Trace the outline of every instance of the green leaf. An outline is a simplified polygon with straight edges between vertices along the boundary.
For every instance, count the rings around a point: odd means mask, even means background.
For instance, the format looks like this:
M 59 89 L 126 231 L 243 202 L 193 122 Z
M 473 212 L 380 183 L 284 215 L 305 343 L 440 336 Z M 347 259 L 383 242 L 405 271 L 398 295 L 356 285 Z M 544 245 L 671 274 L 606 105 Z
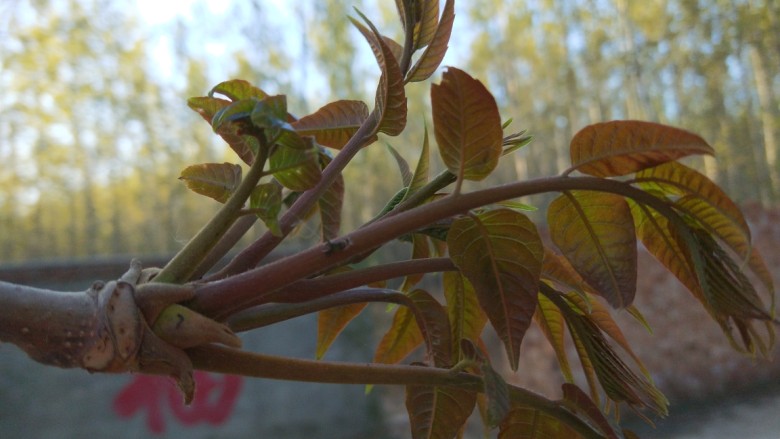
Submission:
M 447 314 L 443 306 L 427 292 L 420 289 L 416 289 L 407 295 L 412 301 L 417 312 L 418 326 L 421 331 L 426 344 L 427 356 L 433 363 L 436 367 L 447 368 L 451 367 L 455 363 L 452 361 L 451 338 L 451 331 Z
M 339 174 L 318 200 L 321 224 L 321 239 L 325 241 L 334 239 L 339 236 L 344 198 L 345 185 L 343 176 Z M 326 167 L 331 160 L 329 156 L 322 151 L 319 156 L 322 168 Z
M 637 235 L 647 250 L 651 254 L 688 288 L 694 296 L 702 302 L 704 302 L 703 292 L 695 269 L 689 256 L 691 252 L 685 242 L 680 240 L 681 232 L 672 232 L 676 226 L 665 217 L 654 211 L 649 210 L 646 206 L 631 201 L 630 203 L 633 217 L 636 225 Z
M 441 84 L 432 84 L 431 92 L 434 132 L 442 158 L 449 171 L 460 179 L 481 180 L 490 174 L 497 165 L 502 151 L 502 134 L 500 117 L 495 100 L 488 90 L 481 83 L 464 72 L 455 68 L 448 68 L 444 73 Z
M 453 262 L 474 287 L 479 303 L 504 344 L 513 370 L 517 369 L 522 339 L 530 323 L 536 307 L 538 285 L 543 255 L 543 246 L 534 224 L 524 215 L 508 209 L 497 209 L 460 218 L 453 223 L 447 236 L 447 242 Z
M 256 105 L 259 101 L 253 98 L 236 101 L 216 112 L 212 121 L 211 120 L 213 131 L 219 132 L 220 127 L 224 124 L 242 119 L 248 119 L 251 115 Z
M 618 436 L 613 427 L 597 406 L 580 388 L 573 384 L 568 383 L 564 383 L 562 387 L 564 398 L 564 403 L 577 413 L 582 413 L 591 421 L 593 425 L 598 426 L 607 439 L 618 439 Z
M 637 279 L 637 255 L 635 231 L 630 209 L 623 197 L 612 194 L 588 191 L 573 191 L 564 193 L 550 204 L 547 217 L 552 240 L 586 281 L 592 286 L 614 307 L 624 307 L 630 305 L 635 295 Z
M 202 195 L 205 195 L 222 203 L 226 202 L 234 190 L 237 188 L 241 181 L 242 170 L 239 165 L 228 163 L 207 163 L 189 166 L 181 172 L 179 179 L 184 181 L 185 185 L 191 190 Z
M 476 342 L 480 337 L 488 319 L 479 305 L 477 297 L 473 287 L 470 283 L 460 272 L 451 271 L 443 273 L 443 287 L 447 308 L 448 317 L 452 331 L 453 351 L 457 360 L 461 357 L 461 340 L 468 340 Z
M 476 394 L 470 391 L 451 387 L 411 386 L 406 386 L 406 406 L 410 420 L 413 439 L 450 439 L 455 437 L 473 411 L 476 401 Z
M 228 97 L 231 101 L 235 101 L 253 98 L 261 100 L 268 96 L 265 92 L 244 80 L 236 79 L 222 82 L 214 87 L 212 89 L 207 95 L 212 98 L 214 94 L 220 94 Z
M 278 217 L 282 204 L 282 190 L 279 184 L 273 182 L 269 183 L 260 184 L 254 188 L 250 196 L 250 207 L 265 224 L 272 233 L 276 236 L 281 236 L 281 232 L 278 221 Z
M 355 133 L 368 117 L 368 108 L 363 101 L 340 100 L 327 104 L 311 114 L 303 117 L 290 125 L 302 136 L 313 136 L 318 144 L 335 149 L 341 149 Z
M 526 146 L 532 142 L 534 136 L 526 135 L 525 136 L 526 130 L 524 130 L 517 133 L 511 134 L 504 137 L 502 142 L 503 150 L 502 155 L 507 155 L 522 148 L 522 147 Z
M 409 189 L 405 197 L 406 198 L 427 184 L 429 177 L 429 164 L 430 160 L 429 147 L 429 141 L 427 125 L 424 126 L 424 139 L 419 158 L 413 176 L 409 185 L 408 184 Z
M 406 82 L 417 82 L 426 80 L 433 74 L 440 64 L 444 57 L 447 51 L 455 16 L 454 7 L 454 0 L 446 0 L 441 17 L 436 28 L 434 35 L 425 50 L 407 74 L 406 78 Z
M 650 122 L 628 120 L 599 123 L 585 127 L 572 138 L 570 148 L 572 167 L 567 173 L 575 169 L 583 173 L 599 177 L 621 176 L 682 158 L 692 154 L 714 154 L 714 150 L 700 136 L 681 129 Z
M 318 154 L 316 148 L 312 147 L 305 149 L 296 149 L 287 147 L 283 145 L 278 145 L 270 156 L 270 171 L 281 184 L 290 189 L 296 191 L 303 191 L 312 187 L 318 183 L 321 177 L 321 170 L 318 160 Z M 312 140 L 308 139 L 310 144 Z
M 260 144 L 258 137 L 263 134 L 254 128 L 249 121 L 249 117 L 258 101 L 253 98 L 251 99 L 239 100 L 221 108 L 215 113 L 211 122 L 213 130 L 223 138 L 239 156 L 244 162 L 250 165 L 253 163 L 255 155 L 259 152 Z
M 256 100 L 256 104 L 252 110 L 251 117 L 252 123 L 259 128 L 269 128 L 281 126 L 286 124 L 287 112 L 287 104 L 285 95 L 268 96 L 261 100 Z
M 538 209 L 537 207 L 516 201 L 512 200 L 507 200 L 497 203 L 497 204 L 501 206 L 509 208 L 515 210 L 531 212 L 537 211 Z
M 508 385 L 502 377 L 493 369 L 489 363 L 483 362 L 480 367 L 482 374 L 484 385 L 484 391 L 487 398 L 486 421 L 487 425 L 491 428 L 496 428 L 507 415 L 510 410 L 510 398 Z
M 188 99 L 187 103 L 189 107 L 198 113 L 205 120 L 211 124 L 214 116 L 218 111 L 230 105 L 230 101 L 222 99 L 210 97 L 193 97 Z
M 318 326 L 316 352 L 316 360 L 322 359 L 325 354 L 337 337 L 355 317 L 359 315 L 367 305 L 367 303 L 357 303 L 323 310 L 318 313 Z
M 364 26 L 350 17 L 352 22 L 369 42 L 378 64 L 382 72 L 376 93 L 374 114 L 378 122 L 377 131 L 392 136 L 400 134 L 406 126 L 407 108 L 407 100 L 405 94 L 403 75 L 395 57 L 376 28 L 359 10 L 358 13 L 370 27 L 370 31 Z

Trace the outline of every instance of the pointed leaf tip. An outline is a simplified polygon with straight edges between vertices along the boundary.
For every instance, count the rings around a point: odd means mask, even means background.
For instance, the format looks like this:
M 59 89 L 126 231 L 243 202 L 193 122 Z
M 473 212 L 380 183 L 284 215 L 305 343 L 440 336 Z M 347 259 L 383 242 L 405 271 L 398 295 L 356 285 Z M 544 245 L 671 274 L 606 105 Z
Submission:
M 572 167 L 570 171 L 576 169 L 583 173 L 599 177 L 609 177 L 625 175 L 694 154 L 705 154 L 714 155 L 714 151 L 710 145 L 698 135 L 684 130 L 656 123 L 632 120 L 621 120 L 589 125 L 578 132 L 571 140 L 570 149 Z
M 442 158 L 449 171 L 460 178 L 471 180 L 481 180 L 488 176 L 497 165 L 502 152 L 503 133 L 499 112 L 495 99 L 482 83 L 461 70 L 450 66 L 444 73 L 441 83 L 432 85 L 431 92 L 434 132 Z
M 543 256 L 543 246 L 535 226 L 525 215 L 509 209 L 496 209 L 478 215 L 462 217 L 453 223 L 447 236 L 447 242 L 453 262 L 474 287 L 479 303 L 504 344 L 513 370 L 517 369 L 521 343 L 536 309 L 538 288 Z

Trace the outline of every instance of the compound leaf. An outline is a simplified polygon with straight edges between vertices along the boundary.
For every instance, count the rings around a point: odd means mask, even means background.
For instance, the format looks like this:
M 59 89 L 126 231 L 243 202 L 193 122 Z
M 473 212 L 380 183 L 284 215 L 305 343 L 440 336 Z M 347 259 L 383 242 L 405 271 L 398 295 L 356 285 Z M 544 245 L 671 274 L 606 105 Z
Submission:
M 455 16 L 454 9 L 454 0 L 446 0 L 441 17 L 436 28 L 434 35 L 422 54 L 407 74 L 406 82 L 417 82 L 426 80 L 433 74 L 440 64 L 444 57 L 447 51 Z M 438 0 L 434 0 L 427 3 L 438 3 Z

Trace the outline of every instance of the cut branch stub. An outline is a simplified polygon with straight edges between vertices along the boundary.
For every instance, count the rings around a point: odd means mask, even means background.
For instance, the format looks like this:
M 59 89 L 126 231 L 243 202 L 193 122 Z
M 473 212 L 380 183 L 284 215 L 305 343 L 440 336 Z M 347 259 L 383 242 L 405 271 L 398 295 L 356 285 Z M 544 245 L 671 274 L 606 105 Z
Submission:
M 183 320 L 173 336 L 164 324 L 168 319 L 157 319 L 157 315 L 166 317 L 171 304 L 192 297 L 192 289 L 164 284 L 162 288 L 154 288 L 153 284 L 146 284 L 142 293 L 136 294 L 135 284 L 123 280 L 106 282 L 96 282 L 85 292 L 70 293 L 18 286 L 0 282 L 4 294 L 0 294 L 0 340 L 15 344 L 33 359 L 41 363 L 66 368 L 81 368 L 93 372 L 119 373 L 137 372 L 174 377 L 188 404 L 194 396 L 193 366 L 183 349 L 190 346 L 218 342 L 235 347 L 240 346 L 240 341 L 225 327 L 192 312 L 182 314 L 180 305 L 173 309 Z M 160 337 L 151 330 L 146 318 L 161 320 Z M 179 346 L 179 340 L 186 340 L 186 346 Z M 163 305 L 167 308 L 160 313 Z

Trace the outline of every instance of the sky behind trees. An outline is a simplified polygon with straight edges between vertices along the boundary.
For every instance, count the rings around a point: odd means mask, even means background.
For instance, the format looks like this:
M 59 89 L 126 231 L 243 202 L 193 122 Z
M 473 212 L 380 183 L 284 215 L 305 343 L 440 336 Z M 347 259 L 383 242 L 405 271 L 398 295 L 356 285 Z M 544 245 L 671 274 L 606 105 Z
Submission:
M 183 244 L 217 206 L 187 191 L 176 178 L 187 163 L 237 161 L 200 118 L 186 107 L 186 97 L 204 95 L 215 83 L 232 78 L 244 78 L 271 93 L 287 93 L 290 110 L 299 117 L 336 98 L 362 99 L 370 103 L 379 72 L 363 39 L 346 18 L 357 5 L 390 37 L 400 37 L 393 2 L 291 1 L 208 2 L 201 0 L 178 2 L 83 0 L 13 0 L 0 4 L 0 164 L 0 263 L 38 258 L 81 257 L 114 253 L 169 253 Z M 488 85 L 514 130 L 528 128 L 536 140 L 522 152 L 506 160 L 496 178 L 508 181 L 558 173 L 566 168 L 568 139 L 586 124 L 618 118 L 644 119 L 680 126 L 699 133 L 716 148 L 719 158 L 693 161 L 739 200 L 775 204 L 780 194 L 778 155 L 780 128 L 780 37 L 772 30 L 780 27 L 780 4 L 772 0 L 655 0 L 647 2 L 620 0 L 524 1 L 514 0 L 471 2 L 457 1 L 455 29 L 445 63 L 465 69 Z M 382 138 L 345 170 L 348 181 L 346 229 L 372 217 L 401 185 L 385 143 L 391 144 L 413 165 L 428 121 L 428 84 L 409 88 L 410 127 L 400 138 Z M 175 4 L 178 14 L 160 7 Z

